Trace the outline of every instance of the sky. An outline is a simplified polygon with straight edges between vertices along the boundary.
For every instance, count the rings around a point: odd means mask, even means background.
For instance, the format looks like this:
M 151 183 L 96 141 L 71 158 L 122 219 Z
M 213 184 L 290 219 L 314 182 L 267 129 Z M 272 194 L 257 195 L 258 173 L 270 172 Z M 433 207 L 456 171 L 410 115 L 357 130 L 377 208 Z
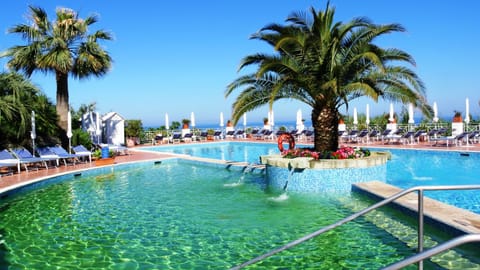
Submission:
M 80 105 L 96 102 L 99 113 L 117 112 L 126 119 L 140 119 L 144 126 L 156 127 L 165 125 L 165 113 L 169 114 L 170 121 L 180 121 L 194 112 L 197 125 L 218 123 L 221 111 L 225 116 L 225 121 L 230 118 L 232 104 L 239 92 L 235 92 L 227 99 L 224 94 L 227 85 L 248 71 L 237 71 L 242 57 L 257 53 L 273 53 L 273 49 L 260 41 L 250 39 L 251 35 L 270 23 L 284 24 L 288 15 L 296 11 L 306 12 L 311 7 L 321 10 L 325 9 L 326 1 L 287 0 L 197 1 L 158 1 L 154 0 L 120 1 L 76 0 L 72 1 L 28 0 L 17 0 L 4 2 L 0 11 L 0 52 L 12 46 L 26 44 L 19 35 L 7 34 L 7 29 L 17 24 L 27 23 L 28 6 L 32 5 L 44 8 L 51 20 L 55 20 L 55 8 L 68 7 L 78 12 L 81 18 L 96 13 L 100 19 L 90 30 L 103 29 L 111 32 L 115 40 L 101 43 L 114 60 L 112 69 L 106 76 L 79 81 L 69 78 L 70 105 L 77 110 Z M 477 14 L 480 9 L 480 1 L 435 1 L 331 0 L 330 5 L 336 8 L 335 21 L 346 22 L 357 17 L 367 17 L 375 24 L 399 23 L 406 28 L 407 32 L 388 34 L 375 43 L 384 48 L 398 48 L 411 54 L 417 63 L 412 68 L 425 83 L 428 103 L 438 102 L 439 116 L 451 121 L 454 109 L 465 113 L 465 100 L 469 97 L 471 117 L 478 120 L 480 113 L 479 69 L 480 57 Z M 301 109 L 308 125 L 312 108 L 293 100 L 283 100 L 273 105 L 276 122 L 295 120 L 297 110 Z M 364 113 L 368 102 L 372 116 L 389 112 L 389 103 L 383 101 L 375 102 L 364 98 L 350 103 L 349 111 L 342 107 L 341 113 L 352 114 L 354 106 L 360 113 Z M 55 103 L 56 94 L 55 78 L 53 74 L 35 73 L 30 79 Z M 268 105 L 246 114 L 249 122 L 261 122 L 268 112 Z M 7 71 L 5 59 L 0 59 L 0 71 Z M 395 111 L 399 112 L 403 105 L 395 104 Z

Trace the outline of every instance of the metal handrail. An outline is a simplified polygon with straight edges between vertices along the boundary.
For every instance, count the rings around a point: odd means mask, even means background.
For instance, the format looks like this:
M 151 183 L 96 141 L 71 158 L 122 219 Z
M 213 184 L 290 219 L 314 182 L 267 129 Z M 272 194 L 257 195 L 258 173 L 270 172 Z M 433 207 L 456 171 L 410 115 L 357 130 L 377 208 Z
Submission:
M 232 268 L 232 270 L 240 269 L 244 267 L 258 262 L 269 257 L 313 238 L 319 235 L 329 231 L 370 212 L 391 202 L 412 192 L 418 191 L 418 218 L 419 222 L 418 227 L 418 251 L 419 253 L 423 251 L 423 191 L 452 190 L 459 190 L 480 189 L 480 185 L 458 185 L 456 186 L 419 186 L 406 189 L 395 194 L 377 203 L 341 220 L 302 237 L 287 244 L 243 263 Z M 424 269 L 421 259 L 419 262 L 419 269 Z
M 410 257 L 396 263 L 389 265 L 381 270 L 392 270 L 399 269 L 431 257 L 440 253 L 461 245 L 472 242 L 480 242 L 480 234 L 467 234 L 469 235 L 464 235 L 450 240 L 444 243 Z

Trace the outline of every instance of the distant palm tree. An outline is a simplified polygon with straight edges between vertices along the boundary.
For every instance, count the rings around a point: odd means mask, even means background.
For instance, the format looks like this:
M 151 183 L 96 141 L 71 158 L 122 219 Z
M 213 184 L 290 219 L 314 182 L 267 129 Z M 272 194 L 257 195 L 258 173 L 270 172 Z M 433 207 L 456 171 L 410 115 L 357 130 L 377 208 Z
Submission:
M 264 41 L 271 45 L 278 53 L 273 55 L 259 53 L 245 57 L 240 64 L 240 70 L 248 66 L 257 65 L 258 69 L 254 73 L 239 77 L 228 86 L 225 93 L 227 97 L 240 88 L 241 92 L 234 102 L 232 119 L 236 123 L 244 113 L 266 104 L 272 106 L 275 101 L 281 99 L 296 99 L 312 107 L 311 117 L 314 130 L 314 147 L 316 151 L 334 150 L 338 149 L 338 131 L 339 107 L 347 106 L 351 100 L 366 96 L 376 101 L 380 98 L 388 100 L 414 104 L 427 114 L 431 111 L 425 97 L 424 85 L 415 73 L 404 64 L 415 65 L 414 59 L 408 54 L 398 49 L 382 49 L 373 43 L 374 39 L 387 33 L 405 31 L 399 24 L 375 25 L 365 18 L 354 19 L 346 23 L 334 23 L 334 9 L 327 4 L 325 11 L 317 11 L 312 7 L 309 13 L 294 13 L 287 18 L 288 25 L 269 24 L 251 38 Z
M 58 124 L 65 133 L 67 129 L 67 114 L 69 107 L 68 75 L 80 79 L 87 78 L 93 75 L 99 77 L 105 75 L 111 67 L 112 60 L 108 53 L 99 45 L 98 40 L 112 40 L 111 34 L 105 31 L 100 30 L 88 35 L 88 27 L 98 21 L 97 16 L 90 16 L 84 19 L 79 18 L 75 11 L 65 8 L 57 8 L 56 13 L 57 18 L 54 22 L 49 21 L 47 14 L 42 8 L 30 6 L 30 24 L 20 24 L 10 28 L 7 32 L 19 34 L 27 41 L 27 45 L 14 46 L 2 53 L 1 57 L 9 57 L 8 66 L 16 71 L 21 71 L 29 77 L 36 71 L 55 74 L 57 90 L 56 99 L 56 106 L 58 117 Z

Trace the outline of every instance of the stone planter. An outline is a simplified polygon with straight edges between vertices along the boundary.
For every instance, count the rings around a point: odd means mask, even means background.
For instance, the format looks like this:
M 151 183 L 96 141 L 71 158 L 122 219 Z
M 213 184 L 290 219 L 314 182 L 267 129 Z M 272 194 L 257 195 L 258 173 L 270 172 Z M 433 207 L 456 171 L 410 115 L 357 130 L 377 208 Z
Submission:
M 95 160 L 95 164 L 96 166 L 100 166 L 111 165 L 115 163 L 115 158 L 113 157 L 109 157 L 111 158 L 103 158 Z
M 371 156 L 358 159 L 338 159 L 318 160 L 303 157 L 291 159 L 284 158 L 280 155 L 260 156 L 261 163 L 266 165 L 266 176 L 268 185 L 274 188 L 283 188 L 287 185 L 287 190 L 292 191 L 303 192 L 326 193 L 330 194 L 337 193 L 346 193 L 350 192 L 352 183 L 365 182 L 375 180 L 386 182 L 386 164 L 390 156 L 390 152 L 371 152 Z

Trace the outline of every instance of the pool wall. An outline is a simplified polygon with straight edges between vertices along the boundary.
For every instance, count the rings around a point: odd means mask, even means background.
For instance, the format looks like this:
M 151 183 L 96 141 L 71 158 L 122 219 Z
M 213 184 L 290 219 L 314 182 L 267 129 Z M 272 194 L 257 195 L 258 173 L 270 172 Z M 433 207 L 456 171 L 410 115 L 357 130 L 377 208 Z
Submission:
M 364 168 L 321 169 L 289 169 L 280 167 L 267 165 L 266 172 L 267 184 L 272 187 L 283 189 L 288 181 L 287 190 L 299 192 L 326 193 L 350 193 L 352 184 L 360 182 L 366 182 L 374 180 L 386 182 L 387 174 L 387 170 L 386 165 L 381 165 Z
M 266 181 L 269 186 L 275 188 L 287 189 L 291 191 L 321 193 L 350 193 L 352 183 L 366 182 L 374 180 L 382 182 L 386 182 L 387 178 L 387 162 L 390 158 L 390 153 L 386 152 L 372 152 L 370 156 L 357 159 L 333 159 L 315 160 L 309 157 L 299 157 L 292 159 L 285 158 L 280 155 L 275 155 L 261 156 L 261 162 L 266 165 Z

